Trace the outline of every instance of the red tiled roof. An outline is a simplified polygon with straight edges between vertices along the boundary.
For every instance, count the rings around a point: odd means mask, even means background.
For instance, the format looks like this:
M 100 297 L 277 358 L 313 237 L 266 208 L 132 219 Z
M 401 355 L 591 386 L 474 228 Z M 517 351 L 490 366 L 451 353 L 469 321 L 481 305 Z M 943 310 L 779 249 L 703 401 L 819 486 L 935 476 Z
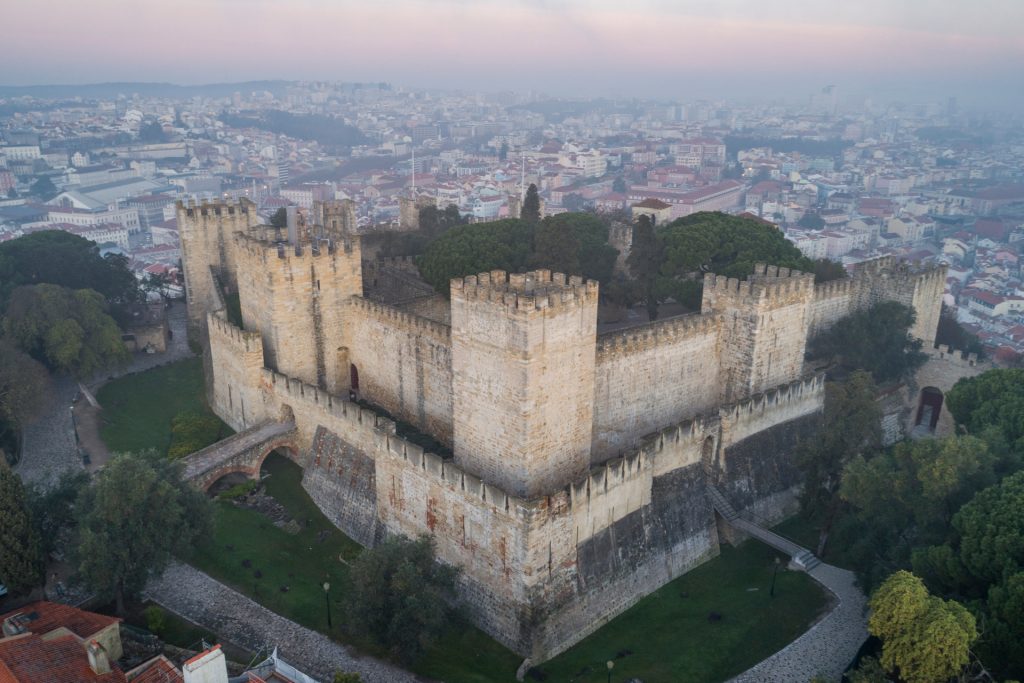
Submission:
M 182 683 L 183 676 L 166 657 L 161 655 L 140 665 L 126 674 L 127 680 L 133 683 Z
M 90 637 L 105 628 L 122 620 L 118 618 L 81 610 L 67 605 L 43 601 L 39 601 L 25 605 L 19 609 L 0 615 L 0 622 L 16 614 L 30 615 L 34 613 L 36 617 L 24 624 L 28 632 L 43 635 L 61 627 L 65 627 L 73 633 L 83 639 Z
M 73 636 L 67 635 L 51 640 L 44 640 L 38 634 L 29 633 L 0 640 L 0 683 L 125 683 L 126 677 L 113 661 L 110 673 L 98 675 L 90 668 L 85 645 Z

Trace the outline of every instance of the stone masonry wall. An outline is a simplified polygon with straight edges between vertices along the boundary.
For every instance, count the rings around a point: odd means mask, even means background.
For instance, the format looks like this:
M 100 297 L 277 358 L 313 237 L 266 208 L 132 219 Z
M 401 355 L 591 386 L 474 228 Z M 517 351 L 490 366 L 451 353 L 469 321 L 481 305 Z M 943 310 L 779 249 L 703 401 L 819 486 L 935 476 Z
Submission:
M 214 283 L 209 274 L 211 266 L 222 274 L 222 283 L 233 290 L 238 285 L 235 277 L 236 269 L 233 238 L 236 232 L 245 232 L 261 222 L 254 203 L 243 198 L 237 204 L 222 202 L 197 204 L 193 201 L 188 203 L 179 202 L 175 204 L 182 245 L 182 259 L 188 305 L 190 333 L 199 332 L 206 319 L 207 314 L 215 309 Z
M 595 349 L 598 283 L 545 270 L 511 275 L 498 270 L 452 281 L 452 379 L 455 457 L 460 466 L 516 495 L 527 497 L 552 492 L 585 473 L 589 467 L 593 422 Z
M 350 300 L 346 333 L 349 362 L 353 364 L 358 372 L 360 396 L 384 408 L 397 418 L 412 424 L 448 445 L 452 444 L 452 384 L 451 327 L 365 299 L 356 297 Z
M 709 410 L 717 403 L 719 390 L 719 317 L 695 315 L 659 321 L 640 327 L 604 334 L 598 337 L 595 382 L 593 439 L 591 460 L 596 463 L 636 446 L 641 437 L 667 425 Z
M 276 245 L 243 234 L 236 237 L 239 265 L 238 280 L 243 321 L 246 329 L 259 332 L 263 339 L 267 367 L 337 393 L 347 390 L 349 379 L 348 355 L 344 345 L 348 298 L 362 294 L 361 265 L 358 239 L 342 242 L 320 241 L 308 246 Z
M 336 435 L 322 427 L 317 427 L 307 465 L 303 472 L 302 485 L 319 508 L 330 521 L 352 539 L 365 546 L 373 546 L 379 539 L 382 531 L 377 518 L 375 460 L 360 449 L 346 442 Z

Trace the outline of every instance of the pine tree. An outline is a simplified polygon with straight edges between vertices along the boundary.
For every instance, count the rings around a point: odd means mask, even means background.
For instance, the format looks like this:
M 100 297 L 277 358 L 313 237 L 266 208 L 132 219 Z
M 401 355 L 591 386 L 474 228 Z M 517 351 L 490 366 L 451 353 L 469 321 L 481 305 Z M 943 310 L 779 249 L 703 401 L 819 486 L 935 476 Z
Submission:
M 632 249 L 627 261 L 631 274 L 639 286 L 650 320 L 657 320 L 659 304 L 657 284 L 662 263 L 664 259 L 662 246 L 649 216 L 642 213 L 635 225 L 633 231 Z
M 31 522 L 31 516 L 27 505 L 25 489 L 19 477 L 11 471 L 4 458 L 0 457 L 0 581 L 13 593 L 23 592 L 41 585 L 44 574 L 44 566 L 37 533 Z
M 540 221 L 540 201 L 537 188 L 535 184 L 531 183 L 528 187 L 521 211 L 520 218 L 528 223 L 535 224 Z

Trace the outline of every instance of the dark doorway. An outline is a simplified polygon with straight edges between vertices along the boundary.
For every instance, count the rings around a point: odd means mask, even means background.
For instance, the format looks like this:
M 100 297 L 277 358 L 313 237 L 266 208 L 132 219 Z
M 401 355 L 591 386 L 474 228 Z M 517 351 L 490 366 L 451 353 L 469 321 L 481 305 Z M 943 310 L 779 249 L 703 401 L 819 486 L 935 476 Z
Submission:
M 359 392 L 359 375 L 357 367 L 353 364 L 350 364 L 350 387 L 353 392 Z
M 926 427 L 931 433 L 935 430 L 943 404 L 944 398 L 943 393 L 938 389 L 934 387 L 926 387 L 921 390 L 918 410 L 915 422 L 915 426 Z

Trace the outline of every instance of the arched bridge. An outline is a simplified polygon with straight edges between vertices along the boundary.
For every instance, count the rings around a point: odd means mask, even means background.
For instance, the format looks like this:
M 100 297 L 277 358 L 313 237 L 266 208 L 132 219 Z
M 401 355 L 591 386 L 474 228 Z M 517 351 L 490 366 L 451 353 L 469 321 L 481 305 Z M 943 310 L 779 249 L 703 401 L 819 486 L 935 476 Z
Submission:
M 206 490 L 221 477 L 233 473 L 243 473 L 254 479 L 259 477 L 261 465 L 269 453 L 279 448 L 287 448 L 293 460 L 298 458 L 296 442 L 297 434 L 294 422 L 271 421 L 257 425 L 218 442 L 186 457 L 183 478 L 202 490 Z

